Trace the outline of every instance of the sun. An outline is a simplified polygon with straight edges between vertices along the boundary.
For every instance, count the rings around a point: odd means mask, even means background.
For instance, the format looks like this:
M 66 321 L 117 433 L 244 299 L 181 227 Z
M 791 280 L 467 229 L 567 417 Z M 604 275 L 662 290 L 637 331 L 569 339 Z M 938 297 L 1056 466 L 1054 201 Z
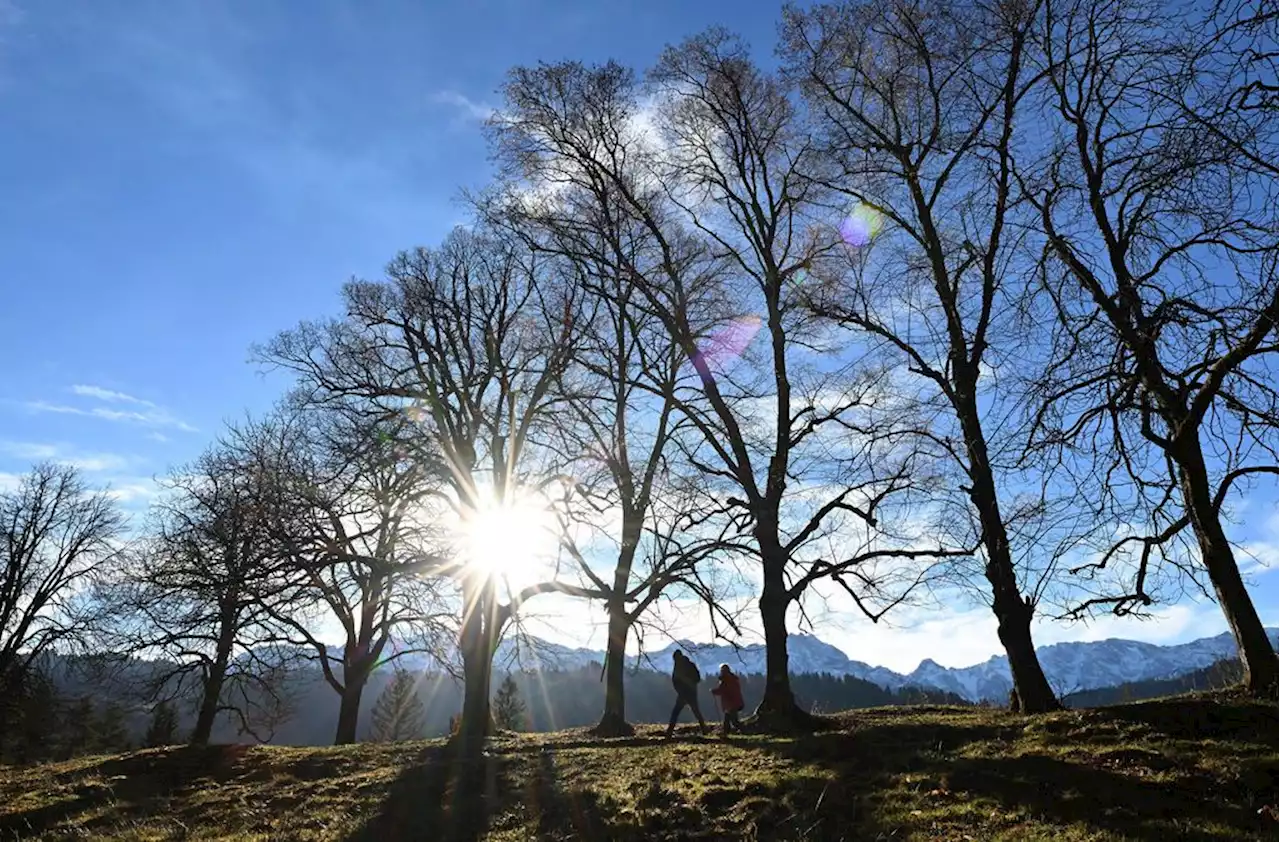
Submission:
M 460 526 L 460 543 L 470 568 L 478 574 L 503 581 L 514 587 L 535 581 L 546 568 L 549 556 L 554 555 L 556 546 L 555 519 L 549 511 L 534 498 L 525 495 L 503 501 L 491 501 L 464 517 Z

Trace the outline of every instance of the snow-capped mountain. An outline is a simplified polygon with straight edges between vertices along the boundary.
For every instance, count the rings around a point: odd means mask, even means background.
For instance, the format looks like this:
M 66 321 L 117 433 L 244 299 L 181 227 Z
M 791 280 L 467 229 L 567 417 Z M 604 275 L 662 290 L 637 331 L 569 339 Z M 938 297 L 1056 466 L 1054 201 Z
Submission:
M 1038 648 L 1039 659 L 1053 689 L 1060 695 L 1118 685 L 1125 682 L 1167 678 L 1204 668 L 1237 652 L 1229 632 L 1179 645 L 1164 646 L 1123 639 L 1055 644 Z M 907 675 L 850 659 L 843 651 L 808 634 L 795 634 L 788 637 L 789 671 L 795 674 L 820 673 L 855 676 L 889 689 L 916 686 L 950 691 L 972 701 L 988 700 L 1004 702 L 1013 686 L 1005 656 L 994 656 L 983 663 L 961 668 L 945 667 L 928 658 Z M 706 677 L 714 674 L 723 662 L 742 674 L 765 673 L 766 656 L 764 644 L 736 646 L 680 640 L 661 649 L 628 658 L 628 667 L 666 672 L 671 668 L 673 651 L 679 648 L 692 658 Z M 605 661 L 602 650 L 569 647 L 533 638 L 502 641 L 493 663 L 497 669 L 569 670 Z M 441 668 L 429 656 L 415 654 L 404 657 L 403 666 L 412 669 L 434 670 Z M 1278 630 L 1267 629 L 1273 648 L 1277 646 Z
M 1227 633 L 1171 647 L 1119 639 L 1054 644 L 1037 649 L 1040 661 L 1052 686 L 1059 695 L 1111 686 L 1125 682 L 1171 677 L 1200 669 L 1237 653 L 1231 634 Z M 850 659 L 843 651 L 810 635 L 796 634 L 788 638 L 789 670 L 793 673 L 825 673 L 854 676 L 893 690 L 908 685 L 948 690 L 970 700 L 1005 701 L 1013 685 L 1005 656 L 995 656 L 982 663 L 962 668 L 945 667 L 928 658 L 908 675 Z M 723 662 L 744 674 L 765 672 L 765 648 L 761 643 L 742 646 L 677 641 L 662 649 L 629 659 L 629 666 L 664 671 L 670 669 L 672 652 L 679 647 L 695 661 L 704 675 L 712 675 Z M 548 646 L 538 665 L 569 668 L 603 660 L 603 652 Z M 1273 648 L 1277 646 L 1278 630 L 1268 629 Z
M 1060 643 L 1038 648 L 1039 658 L 1050 684 L 1059 695 L 1117 685 L 1125 682 L 1167 678 L 1200 669 L 1237 654 L 1234 641 L 1228 632 L 1217 636 L 1172 646 L 1162 646 L 1130 640 L 1114 639 L 1083 643 Z M 949 669 L 927 660 L 905 678 L 907 682 L 952 691 L 972 700 L 1004 700 L 1012 687 L 1011 673 L 1004 656 L 995 656 L 984 663 L 964 668 Z M 1277 646 L 1277 628 L 1267 629 L 1273 648 Z
M 886 687 L 897 687 L 903 684 L 903 677 L 887 668 L 874 666 L 850 659 L 843 651 L 813 636 L 805 634 L 793 634 L 788 637 L 788 666 L 791 673 L 829 673 L 837 675 L 852 675 Z M 704 675 L 711 675 L 717 672 L 720 664 L 727 663 L 738 673 L 765 673 L 766 653 L 764 644 L 753 644 L 737 647 L 724 644 L 695 643 L 681 640 L 671 644 L 660 650 L 629 660 L 629 666 L 665 671 L 671 668 L 673 652 L 678 648 L 685 652 L 697 665 Z

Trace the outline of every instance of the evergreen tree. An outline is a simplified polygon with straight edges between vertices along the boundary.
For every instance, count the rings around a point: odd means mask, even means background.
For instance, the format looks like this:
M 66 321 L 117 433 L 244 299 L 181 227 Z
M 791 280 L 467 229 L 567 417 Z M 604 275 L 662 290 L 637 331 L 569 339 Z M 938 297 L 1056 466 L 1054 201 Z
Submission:
M 380 742 L 392 742 L 422 738 L 425 726 L 425 711 L 416 691 L 418 681 L 411 672 L 397 668 L 391 681 L 378 697 L 372 712 L 371 739 Z
M 526 709 L 513 675 L 508 672 L 495 696 L 493 707 L 493 717 L 498 727 L 505 730 L 514 731 L 524 730 L 526 723 Z
M 60 753 L 65 757 L 72 757 L 94 751 L 96 731 L 96 717 L 91 700 L 86 696 L 78 696 L 68 705 L 64 713 L 63 742 Z
M 5 721 L 10 725 L 0 736 L 0 758 L 13 760 L 21 764 L 39 761 L 52 755 L 54 737 L 58 731 L 58 718 L 60 703 L 55 683 L 42 670 L 34 670 L 26 675 L 15 697 L 0 700 L 0 704 L 8 705 Z
M 121 704 L 113 700 L 106 703 L 97 716 L 95 739 L 95 750 L 102 753 L 115 753 L 129 750 L 133 748 L 129 735 L 126 720 L 126 711 Z
M 176 712 L 172 704 L 166 701 L 162 701 L 153 707 L 151 719 L 144 740 L 144 746 L 149 747 L 157 747 L 175 744 L 178 724 Z

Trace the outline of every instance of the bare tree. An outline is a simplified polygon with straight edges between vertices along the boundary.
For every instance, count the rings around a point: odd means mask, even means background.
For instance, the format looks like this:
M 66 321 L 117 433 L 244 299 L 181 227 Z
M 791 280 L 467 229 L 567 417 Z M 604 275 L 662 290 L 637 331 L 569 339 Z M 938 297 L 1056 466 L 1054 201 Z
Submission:
M 886 540 L 885 518 L 916 489 L 912 458 L 884 445 L 883 435 L 858 423 L 879 384 L 875 372 L 861 372 L 847 359 L 827 368 L 800 361 L 819 356 L 793 283 L 816 249 L 803 230 L 802 211 L 811 199 L 797 169 L 807 147 L 782 84 L 750 63 L 743 46 L 722 32 L 711 32 L 668 51 L 652 75 L 653 109 L 641 109 L 641 90 L 628 70 L 612 63 L 594 69 L 571 63 L 513 70 L 506 91 L 507 106 L 495 123 L 498 154 L 512 176 L 530 185 L 525 212 L 553 231 L 560 245 L 632 280 L 641 307 L 661 330 L 660 347 L 675 347 L 688 371 L 675 390 L 674 405 L 694 435 L 679 437 L 678 456 L 712 483 L 738 543 L 761 563 L 760 606 L 768 652 L 767 687 L 759 713 L 776 722 L 807 720 L 794 703 L 787 669 L 786 616 L 815 581 L 828 578 L 850 589 L 880 584 L 871 572 L 877 560 L 934 556 Z M 768 347 L 758 356 L 747 347 L 758 330 Z
M 207 744 L 217 717 L 225 712 L 235 716 L 241 729 L 263 741 L 287 709 L 283 685 L 289 666 L 268 643 L 272 638 L 272 612 L 288 610 L 283 578 L 262 501 L 262 467 L 243 460 L 232 448 L 214 445 L 192 463 L 175 470 L 162 483 L 162 496 L 153 506 L 146 537 L 133 551 L 124 577 L 101 594 L 115 616 L 112 629 L 113 648 L 159 660 L 145 690 L 149 701 L 166 704 L 195 692 L 197 716 L 190 742 Z
M 370 418 L 351 403 L 285 408 L 272 421 L 233 432 L 246 462 L 257 463 L 270 479 L 263 484 L 262 506 L 268 513 L 270 533 L 286 569 L 280 600 L 265 606 L 287 645 L 303 648 L 320 667 L 324 679 L 340 698 L 334 744 L 355 743 L 362 695 L 374 668 L 417 652 L 440 657 L 451 614 L 438 580 L 429 573 L 439 566 L 439 532 L 425 516 L 427 499 L 439 489 L 439 464 L 427 453 L 405 451 L 398 443 L 408 422 L 401 418 Z M 341 647 L 334 647 L 324 631 L 336 625 L 342 636 Z
M 18 697 L 29 674 L 45 655 L 81 650 L 99 628 L 101 613 L 93 597 L 94 585 L 107 575 L 119 557 L 118 541 L 125 522 L 108 493 L 90 490 L 74 467 L 42 462 L 21 478 L 14 489 L 0 492 L 0 697 Z
M 570 286 L 560 284 L 526 251 L 489 233 L 455 232 L 438 251 L 422 249 L 400 255 L 389 265 L 387 282 L 353 282 L 345 288 L 346 319 L 324 325 L 306 325 L 278 337 L 259 356 L 297 373 L 308 400 L 317 403 L 358 399 L 376 413 L 413 422 L 404 439 L 442 462 L 441 517 L 463 527 L 502 519 L 502 513 L 522 504 L 542 506 L 543 490 L 560 475 L 535 439 L 553 420 L 556 381 L 571 362 L 576 306 Z M 514 586 L 485 560 L 469 558 L 464 541 L 449 558 L 422 561 L 420 572 L 453 578 L 461 592 L 460 650 L 465 683 L 461 731 L 463 747 L 476 749 L 490 728 L 489 689 L 492 660 L 504 628 L 528 598 L 550 591 L 600 598 L 603 593 L 558 580 L 554 567 L 538 567 L 531 583 Z M 501 566 L 510 569 L 518 560 L 503 560 Z M 540 560 L 529 558 L 522 563 L 536 567 Z
M 698 563 L 714 550 L 708 544 L 667 552 L 677 545 L 656 540 L 653 502 L 663 492 L 670 474 L 670 439 L 679 423 L 674 406 L 675 387 L 680 373 L 680 357 L 660 342 L 650 351 L 654 325 L 646 323 L 630 274 L 601 278 L 595 324 L 585 327 L 576 360 L 581 373 L 571 385 L 563 381 L 561 390 L 575 423 L 561 424 L 555 437 L 574 475 L 573 494 L 566 497 L 565 517 L 583 529 L 562 528 L 562 543 L 589 586 L 604 593 L 609 626 L 606 643 L 604 711 L 596 732 L 609 737 L 631 733 L 626 721 L 623 681 L 626 646 L 630 630 L 667 587 L 681 583 L 706 593 L 697 574 Z M 596 574 L 590 562 L 599 541 L 616 542 L 612 577 Z M 574 536 L 576 531 L 585 531 L 585 541 Z
M 700 597 L 713 616 L 732 623 L 699 566 L 727 548 L 725 535 L 695 537 L 692 530 L 709 501 L 704 496 L 695 502 L 687 492 L 691 484 L 673 468 L 673 439 L 685 427 L 676 408 L 677 387 L 687 376 L 683 354 L 650 311 L 633 268 L 653 242 L 646 229 L 624 214 L 612 215 L 592 206 L 590 196 L 557 196 L 555 204 L 575 203 L 575 216 L 547 212 L 550 207 L 516 183 L 485 205 L 490 218 L 524 240 L 535 253 L 552 255 L 565 266 L 564 275 L 582 290 L 581 316 L 577 319 L 574 366 L 560 375 L 556 389 L 566 412 L 546 443 L 559 452 L 571 477 L 560 505 L 562 546 L 576 564 L 583 586 L 604 594 L 608 625 L 604 671 L 605 707 L 595 733 L 608 737 L 632 733 L 625 716 L 624 669 L 628 637 L 653 604 L 672 586 Z M 525 126 L 515 121 L 492 126 L 495 145 L 509 155 L 522 145 Z M 663 518 L 656 510 L 659 499 L 679 488 L 683 507 L 674 517 Z M 628 266 L 604 257 L 617 248 L 634 256 Z M 612 555 L 613 575 L 598 574 L 594 565 Z
M 1053 565 L 1033 565 L 1015 557 L 1010 528 L 1018 509 L 1041 510 L 1047 501 L 1033 493 L 1027 506 L 1017 499 L 1020 482 L 1001 463 L 1009 414 L 1020 398 L 992 369 L 1016 367 L 1027 335 L 1012 319 L 1021 290 L 1018 259 L 1021 236 L 1013 214 L 1013 166 L 1021 104 L 1036 75 L 1026 56 L 1036 6 L 1032 3 L 849 3 L 788 12 L 784 26 L 784 58 L 808 97 L 822 147 L 812 175 L 850 206 L 836 222 L 850 252 L 843 268 L 826 261 L 819 274 L 832 273 L 811 298 L 817 311 L 853 328 L 901 362 L 924 387 L 901 386 L 929 409 L 930 423 L 915 433 L 961 469 L 964 492 L 981 542 L 988 595 L 1022 709 L 1035 713 L 1058 707 L 1034 650 L 1030 624 Z
M 1107 442 L 1106 495 L 1145 500 L 1148 521 L 1101 554 L 1087 569 L 1098 570 L 1138 550 L 1131 588 L 1085 600 L 1076 613 L 1105 605 L 1121 615 L 1151 604 L 1147 578 L 1155 558 L 1170 558 L 1187 530 L 1239 647 L 1249 689 L 1266 693 L 1277 680 L 1277 661 L 1243 580 L 1223 524 L 1223 506 L 1235 486 L 1260 473 L 1276 473 L 1276 164 L 1274 5 L 1217 4 L 1205 16 L 1198 7 L 1173 16 L 1164 5 L 1136 0 L 1115 2 L 1048 2 L 1039 36 L 1045 56 L 1044 113 L 1050 115 L 1043 157 L 1023 172 L 1023 185 L 1045 235 L 1044 285 L 1057 322 L 1053 365 L 1043 379 L 1036 431 L 1040 446 L 1081 449 Z M 1239 39 L 1260 29 L 1262 47 Z

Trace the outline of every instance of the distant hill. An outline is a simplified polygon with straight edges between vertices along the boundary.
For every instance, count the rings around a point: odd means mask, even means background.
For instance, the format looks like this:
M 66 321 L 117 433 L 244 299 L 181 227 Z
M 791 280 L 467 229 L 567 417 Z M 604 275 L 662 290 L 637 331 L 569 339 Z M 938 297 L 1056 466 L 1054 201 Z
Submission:
M 1170 678 L 1125 683 L 1115 686 L 1071 694 L 1063 698 L 1064 705 L 1071 708 L 1082 708 L 1116 704 L 1159 698 L 1194 691 L 1218 690 L 1229 687 L 1241 681 L 1243 676 L 1243 668 L 1238 660 L 1231 658 L 1216 662 L 1208 667 Z

